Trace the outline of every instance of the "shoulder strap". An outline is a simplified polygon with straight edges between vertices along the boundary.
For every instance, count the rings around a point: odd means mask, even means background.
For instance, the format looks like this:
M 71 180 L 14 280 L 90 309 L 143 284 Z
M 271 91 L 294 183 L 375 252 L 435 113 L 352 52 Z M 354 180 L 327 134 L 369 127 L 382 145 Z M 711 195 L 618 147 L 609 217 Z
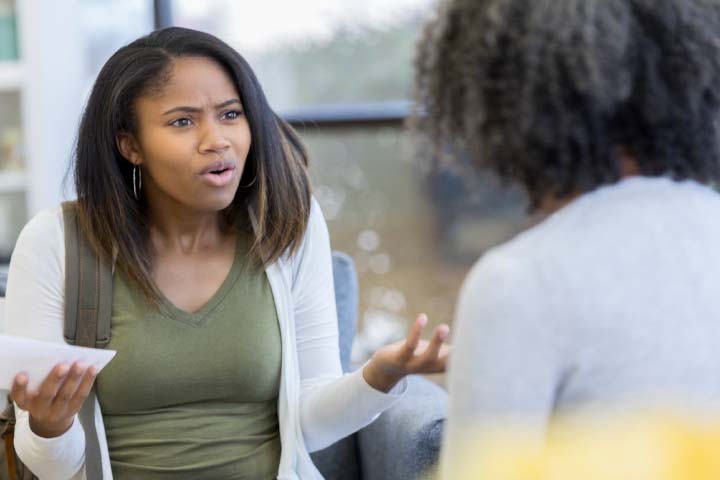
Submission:
M 65 310 L 64 337 L 67 343 L 86 347 L 105 348 L 110 340 L 110 329 L 112 298 L 112 272 L 110 266 L 98 256 L 81 230 L 78 220 L 76 202 L 64 202 L 62 205 L 63 211 L 65 238 Z
M 102 348 L 106 347 L 110 339 L 112 296 L 112 269 L 95 252 L 86 237 L 82 234 L 77 217 L 77 205 L 74 201 L 62 203 L 65 232 L 65 312 L 64 336 L 67 343 L 87 347 Z M 103 479 L 102 460 L 95 419 L 96 392 L 94 387 L 82 406 L 78 416 L 85 435 L 85 472 L 88 479 Z

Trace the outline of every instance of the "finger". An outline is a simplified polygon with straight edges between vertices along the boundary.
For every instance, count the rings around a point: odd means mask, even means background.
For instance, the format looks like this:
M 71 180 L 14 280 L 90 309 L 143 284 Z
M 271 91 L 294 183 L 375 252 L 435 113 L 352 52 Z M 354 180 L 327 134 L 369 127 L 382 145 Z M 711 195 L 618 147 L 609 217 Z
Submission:
M 433 373 L 440 373 L 445 372 L 447 368 L 447 364 L 451 350 L 451 348 L 448 344 L 443 344 L 438 356 L 437 360 L 436 360 Z
M 452 347 L 449 343 L 444 343 L 441 348 L 438 358 L 443 359 L 443 358 L 447 359 L 450 355 L 452 351 Z
M 85 371 L 82 381 L 68 404 L 68 411 L 74 414 L 78 412 L 82 406 L 83 403 L 88 396 L 92 388 L 98 372 L 96 367 L 92 366 Z
M 62 386 L 69 371 L 70 367 L 66 364 L 57 364 L 54 368 L 41 384 L 36 401 L 39 408 L 48 409 L 50 408 L 53 400 L 59 390 Z
M 452 348 L 449 344 L 443 344 L 441 348 L 437 358 L 435 362 L 435 368 L 436 372 L 445 372 L 447 367 L 447 363 L 449 359 Z
M 68 407 L 69 403 L 73 397 L 83 379 L 87 366 L 76 361 L 72 366 L 63 385 L 61 386 L 52 402 L 51 409 L 54 414 L 58 416 L 63 415 Z
M 449 326 L 446 324 L 442 324 L 437 326 L 427 349 L 422 355 L 424 361 L 431 362 L 437 359 L 444 342 L 447 338 L 449 334 Z
M 27 374 L 21 373 L 15 376 L 11 390 L 11 397 L 18 407 L 24 410 L 28 410 L 30 400 L 27 389 L 29 380 Z
M 409 333 L 403 348 L 403 356 L 407 358 L 412 357 L 420 341 L 423 329 L 427 323 L 427 316 L 424 314 L 420 314 L 415 321 Z
M 443 343 L 436 357 L 432 358 L 429 357 L 424 353 L 408 364 L 408 372 L 415 374 L 432 374 L 445 372 L 447 368 L 447 364 L 451 347 Z M 429 348 L 430 342 L 427 342 Z

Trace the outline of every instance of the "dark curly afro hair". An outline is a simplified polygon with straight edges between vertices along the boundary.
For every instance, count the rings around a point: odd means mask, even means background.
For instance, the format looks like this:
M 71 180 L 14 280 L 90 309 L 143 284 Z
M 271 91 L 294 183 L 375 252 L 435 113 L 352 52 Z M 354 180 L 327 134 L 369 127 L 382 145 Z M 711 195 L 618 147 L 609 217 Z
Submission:
M 474 167 L 488 167 L 504 179 L 520 182 L 527 190 L 533 209 L 547 196 L 561 198 L 620 180 L 620 150 L 627 152 L 638 162 L 641 174 L 715 183 L 720 175 L 719 161 L 720 53 L 720 0 L 453 0 L 441 4 L 437 17 L 428 24 L 418 47 L 416 63 L 416 113 L 411 125 L 432 148 L 424 149 L 436 159 L 459 147 L 470 151 Z

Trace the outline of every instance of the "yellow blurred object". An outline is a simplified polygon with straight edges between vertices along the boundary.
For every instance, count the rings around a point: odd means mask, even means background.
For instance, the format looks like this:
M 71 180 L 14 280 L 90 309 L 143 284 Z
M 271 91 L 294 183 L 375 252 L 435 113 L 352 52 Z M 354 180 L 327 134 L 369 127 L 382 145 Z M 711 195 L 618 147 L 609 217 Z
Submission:
M 457 479 L 509 480 L 720 480 L 720 422 L 709 425 L 670 416 L 651 416 L 653 417 L 606 421 L 597 420 L 557 424 L 550 429 L 545 447 L 539 446 L 518 430 L 485 437 L 482 443 L 468 444 L 462 464 L 457 466 Z

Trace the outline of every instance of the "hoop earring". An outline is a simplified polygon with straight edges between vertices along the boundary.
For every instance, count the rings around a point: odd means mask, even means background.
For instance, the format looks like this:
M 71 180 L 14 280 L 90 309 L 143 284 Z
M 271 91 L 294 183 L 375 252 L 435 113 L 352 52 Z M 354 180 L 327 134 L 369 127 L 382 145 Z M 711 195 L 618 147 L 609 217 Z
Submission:
M 256 181 L 257 180 L 257 176 L 253 178 L 252 182 L 251 182 L 247 185 L 239 185 L 240 188 L 248 188 L 252 186 Z
M 142 172 L 138 165 L 135 165 L 133 169 L 133 190 L 135 199 L 138 200 L 139 191 L 141 191 L 142 187 Z

